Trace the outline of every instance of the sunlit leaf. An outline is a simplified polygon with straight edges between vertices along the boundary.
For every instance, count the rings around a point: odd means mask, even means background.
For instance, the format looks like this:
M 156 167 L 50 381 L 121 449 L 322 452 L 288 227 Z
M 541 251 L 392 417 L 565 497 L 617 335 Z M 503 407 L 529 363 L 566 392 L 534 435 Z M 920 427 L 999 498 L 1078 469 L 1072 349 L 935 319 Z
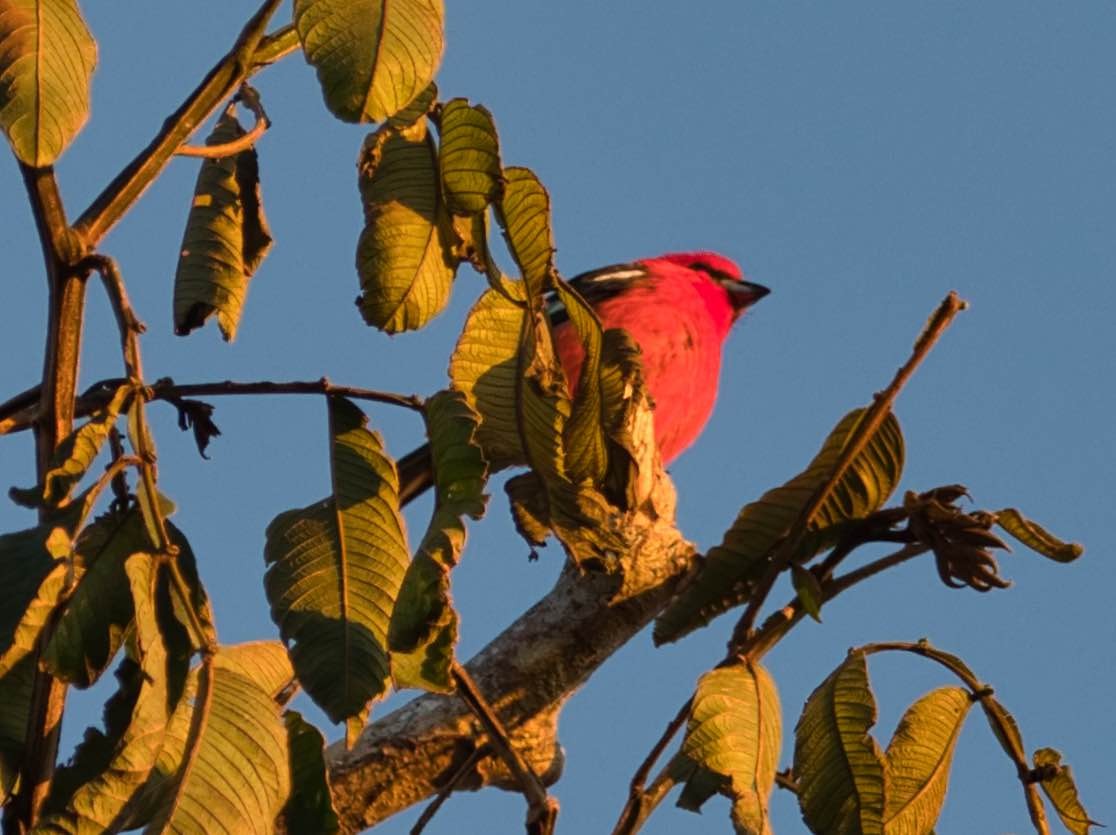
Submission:
M 330 397 L 329 404 L 333 496 L 304 508 L 282 513 L 271 522 L 266 533 L 265 559 L 269 566 L 264 581 L 272 615 L 289 650 L 296 673 L 306 691 L 336 723 L 355 715 L 385 690 L 389 674 L 387 635 L 390 615 L 409 562 L 403 521 L 398 507 L 398 483 L 394 464 L 384 451 L 381 436 L 366 429 L 367 420 L 361 411 L 344 398 Z
M 37 631 L 33 624 L 40 622 L 49 610 L 47 598 L 56 598 L 62 587 L 58 570 L 61 564 L 55 561 L 46 550 L 45 542 L 52 527 L 44 525 L 0 536 L 0 669 L 6 671 L 33 648 Z M 35 608 L 37 614 L 28 619 L 28 608 Z M 45 602 L 48 609 L 42 609 Z
M 707 672 L 698 682 L 680 756 L 697 767 L 696 778 L 707 785 L 699 794 L 705 794 L 711 785 L 705 773 L 716 774 L 724 780 L 723 788 L 734 800 L 737 831 L 760 834 L 771 832 L 768 816 L 768 799 L 773 788 L 781 741 L 781 714 L 777 690 L 768 672 L 759 665 L 734 664 Z
M 283 715 L 287 733 L 291 781 L 291 793 L 281 813 L 281 818 L 288 833 L 317 833 L 321 835 L 330 835 L 339 831 L 339 823 L 328 784 L 324 756 L 325 741 L 320 731 L 307 721 L 297 711 L 289 710 Z
M 1034 754 L 1034 765 L 1036 769 L 1046 773 L 1040 784 L 1063 824 L 1074 835 L 1088 835 L 1092 826 L 1102 826 L 1091 819 L 1081 802 L 1070 766 L 1063 765 L 1060 752 L 1051 748 L 1040 748 Z
M 87 120 L 89 111 L 90 81 L 97 57 L 97 47 L 81 15 L 76 0 L 0 0 L 0 124 L 10 141 L 17 157 L 28 166 L 48 166 L 59 157 Z
M 1077 543 L 1066 543 L 1050 533 L 1037 523 L 1023 516 L 1021 512 L 1013 507 L 995 512 L 996 523 L 1010 535 L 1029 548 L 1056 561 L 1066 563 L 1074 561 L 1084 553 L 1084 547 Z
M 442 202 L 434 145 L 421 122 L 405 134 L 389 130 L 370 137 L 361 158 L 359 186 L 366 220 L 356 250 L 356 264 L 362 291 L 358 303 L 365 322 L 393 334 L 422 327 L 444 308 L 450 296 L 455 266 L 449 247 L 449 216 Z
M 835 835 L 878 835 L 882 833 L 887 776 L 885 755 L 869 732 L 877 718 L 876 705 L 870 689 L 864 653 L 854 651 L 809 697 L 796 727 L 793 770 L 799 786 L 798 800 L 805 820 L 812 831 Z
M 964 722 L 973 703 L 967 690 L 959 687 L 943 687 L 927 693 L 913 704 L 902 717 L 886 752 L 888 779 L 884 826 L 885 835 L 922 835 L 932 830 L 940 814 L 946 795 L 954 750 Z
M 403 108 L 387 119 L 386 124 L 394 129 L 404 129 L 413 125 L 428 114 L 435 106 L 438 94 L 438 89 L 436 83 L 432 82 L 416 95 L 414 99 Z
M 196 667 L 188 677 L 184 693 L 170 721 L 149 790 L 156 801 L 149 831 L 180 833 L 204 832 L 208 835 L 273 832 L 275 819 L 290 795 L 290 773 L 287 731 L 277 703 L 267 690 L 241 672 L 247 662 L 242 658 L 227 664 L 223 650 L 217 653 L 210 667 Z M 257 644 L 258 651 L 271 654 L 266 644 Z
M 382 121 L 407 106 L 433 79 L 440 62 L 443 49 L 443 3 L 438 0 L 294 0 L 294 20 L 307 60 L 315 67 L 327 106 L 336 117 L 349 122 Z
M 484 490 L 487 467 L 475 440 L 479 418 L 460 391 L 442 391 L 427 400 L 424 408 L 432 452 L 435 482 L 435 509 L 426 533 L 408 569 L 393 612 L 389 631 L 393 676 L 397 687 L 416 686 L 443 691 L 451 690 L 450 668 L 457 631 L 457 618 L 450 595 L 449 573 L 458 561 L 466 541 L 465 516 L 478 519 L 483 515 L 487 499 Z
M 453 99 L 441 107 L 439 168 L 449 210 L 456 214 L 475 214 L 483 211 L 498 195 L 502 177 L 498 139 L 491 113 L 484 106 L 470 104 L 464 99 Z
M 857 409 L 846 415 L 829 435 L 820 451 L 803 472 L 782 486 L 769 490 L 758 500 L 745 505 L 720 544 L 709 550 L 697 579 L 657 618 L 654 633 L 656 644 L 677 640 L 748 598 L 753 584 L 766 570 L 768 555 L 789 529 L 818 488 L 828 479 L 865 410 Z M 882 507 L 900 480 L 904 458 L 903 437 L 898 423 L 891 413 L 855 459 L 814 518 L 796 560 L 801 563 L 820 550 L 833 544 L 826 535 L 827 529 L 837 530 L 841 522 L 864 517 Z
M 511 301 L 502 293 L 489 290 L 483 293 L 470 312 L 450 361 L 449 374 L 452 386 L 465 393 L 481 418 L 477 439 L 493 471 L 526 462 L 519 434 L 516 410 L 516 389 L 518 378 L 517 354 L 525 310 Z M 504 278 L 502 285 L 507 294 L 520 302 L 525 298 L 524 284 Z
M 511 167 L 504 170 L 505 185 L 503 194 L 497 205 L 497 218 L 503 228 L 508 247 L 519 268 L 530 294 L 537 296 L 548 286 L 552 271 L 555 248 L 551 227 L 549 195 L 535 174 L 529 168 Z
M 174 283 L 174 327 L 177 334 L 184 335 L 201 326 L 215 312 L 223 339 L 231 342 L 236 335 L 251 278 L 271 248 L 272 238 L 262 207 L 257 154 L 253 147 L 230 156 L 204 160 L 200 169 L 181 247 Z M 207 140 L 207 145 L 224 145 L 246 134 L 234 113 L 226 111 Z

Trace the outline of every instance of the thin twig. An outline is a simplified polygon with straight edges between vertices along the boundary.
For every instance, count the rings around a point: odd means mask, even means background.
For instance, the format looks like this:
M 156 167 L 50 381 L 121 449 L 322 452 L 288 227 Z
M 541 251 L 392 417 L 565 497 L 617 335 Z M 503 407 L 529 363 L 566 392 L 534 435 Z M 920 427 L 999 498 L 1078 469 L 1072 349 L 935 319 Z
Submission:
M 540 779 L 513 746 L 506 730 L 464 667 L 455 662 L 452 668 L 452 674 L 458 693 L 486 730 L 489 743 L 504 762 L 520 786 L 528 802 L 527 832 L 552 833 L 558 809 L 557 801 L 550 797 Z
M 410 831 L 410 835 L 421 835 L 422 832 L 461 782 L 481 759 L 490 753 L 489 746 L 483 745 L 475 748 L 451 777 L 449 781 L 440 790 L 434 799 L 424 810 Z
M 689 698 L 669 723 L 661 736 L 634 774 L 630 783 L 629 798 L 621 813 L 617 824 L 613 831 L 614 835 L 623 832 L 625 823 L 639 818 L 645 801 L 645 786 L 647 778 L 658 759 L 690 715 L 694 699 Z
M 660 804 L 676 783 L 668 762 L 660 771 L 649 787 L 642 795 L 638 804 L 631 809 L 628 817 L 620 819 L 611 835 L 632 835 L 640 830 L 646 821 Z
M 136 315 L 130 304 L 124 283 L 117 264 L 110 256 L 94 255 L 82 262 L 100 275 L 116 320 L 120 337 L 125 370 L 128 379 L 141 384 L 143 380 L 142 362 L 138 344 L 138 336 L 145 331 L 145 327 Z
M 257 12 L 249 19 L 232 48 L 214 67 L 190 96 L 165 123 L 157 135 L 95 199 L 76 222 L 74 228 L 89 249 L 93 249 L 110 229 L 118 222 L 159 174 L 180 147 L 224 100 L 230 96 L 249 75 L 264 65 L 254 63 L 255 53 L 263 38 L 268 21 L 281 4 L 281 0 L 266 0 Z
M 780 573 L 786 569 L 813 519 L 854 460 L 863 450 L 887 417 L 896 398 L 909 379 L 959 312 L 968 305 L 952 290 L 940 304 L 915 342 L 910 358 L 896 373 L 888 387 L 878 394 L 846 442 L 834 469 L 802 509 L 771 561 L 767 571 L 755 590 L 743 615 L 734 630 L 730 644 L 730 653 L 735 654 L 734 647 L 742 643 L 753 627 L 760 610 Z
M 243 151 L 253 148 L 256 143 L 270 127 L 270 121 L 262 107 L 258 94 L 249 84 L 243 83 L 240 91 L 226 110 L 226 115 L 235 111 L 236 102 L 240 102 L 255 115 L 255 123 L 252 129 L 236 139 L 226 143 L 200 146 L 182 145 L 175 151 L 176 155 L 214 159 L 219 159 L 235 155 Z

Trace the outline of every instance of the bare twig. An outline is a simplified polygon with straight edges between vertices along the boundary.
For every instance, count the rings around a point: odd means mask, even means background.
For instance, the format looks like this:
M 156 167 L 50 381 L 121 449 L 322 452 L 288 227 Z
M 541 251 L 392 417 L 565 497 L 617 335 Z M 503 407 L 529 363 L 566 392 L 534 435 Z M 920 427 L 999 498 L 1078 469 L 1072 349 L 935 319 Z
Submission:
M 755 590 L 743 615 L 734 630 L 730 644 L 730 653 L 735 654 L 733 648 L 743 643 L 754 624 L 761 608 L 779 574 L 786 569 L 813 519 L 855 458 L 860 454 L 886 418 L 898 394 L 958 313 L 966 307 L 966 303 L 952 290 L 940 304 L 915 342 L 910 358 L 897 372 L 886 389 L 876 395 L 873 402 L 847 441 L 835 467 L 826 480 L 813 494 L 789 529 L 788 534 L 773 557 L 767 571 Z
M 424 810 L 410 831 L 410 835 L 421 835 L 422 832 L 461 782 L 482 758 L 488 754 L 488 746 L 479 746 L 473 750 L 451 777 L 435 798 Z
M 630 831 L 629 827 L 645 819 L 651 811 L 644 812 L 644 808 L 649 799 L 645 791 L 646 780 L 651 770 L 667 746 L 689 717 L 693 704 L 692 698 L 685 702 L 673 719 L 669 722 L 663 734 L 634 774 L 630 784 L 629 798 L 620 815 L 618 822 L 613 831 L 613 835 L 619 835 L 623 832 Z
M 226 114 L 234 112 L 238 100 L 255 115 L 255 123 L 252 129 L 236 139 L 227 143 L 200 146 L 182 145 L 175 151 L 175 155 L 216 159 L 232 156 L 253 147 L 259 139 L 270 128 L 270 121 L 262 107 L 258 94 L 249 84 L 243 83 L 240 91 L 226 110 Z
M 552 832 L 558 811 L 557 801 L 549 796 L 539 777 L 526 762 L 512 744 L 508 734 L 497 716 L 463 666 L 455 662 L 452 668 L 452 675 L 459 694 L 476 716 L 486 731 L 489 743 L 504 762 L 520 786 L 528 802 L 527 832 L 548 835 Z
M 230 96 L 249 75 L 264 65 L 255 63 L 255 53 L 263 38 L 267 23 L 280 4 L 282 0 L 266 0 L 246 24 L 232 48 L 217 64 L 189 97 L 165 123 L 157 135 L 101 193 L 83 213 L 75 224 L 75 230 L 90 250 L 94 248 L 111 228 L 115 225 L 159 174 L 180 147 L 224 100 Z

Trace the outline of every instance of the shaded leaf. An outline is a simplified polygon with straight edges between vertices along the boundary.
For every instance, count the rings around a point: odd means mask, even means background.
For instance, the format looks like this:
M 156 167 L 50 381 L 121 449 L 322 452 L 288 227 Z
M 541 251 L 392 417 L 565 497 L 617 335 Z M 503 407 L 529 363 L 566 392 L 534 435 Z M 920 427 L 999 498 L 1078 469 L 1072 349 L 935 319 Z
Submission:
M 157 613 L 157 576 L 160 570 L 151 554 L 137 553 L 128 558 L 125 568 L 134 602 L 136 627 L 136 643 L 142 674 L 130 722 L 117 742 L 111 759 L 104 770 L 76 790 L 64 809 L 41 821 L 36 831 L 74 833 L 100 831 L 119 831 L 130 827 L 131 822 L 127 811 L 133 796 L 145 783 L 154 767 L 164 741 L 168 721 L 175 704 L 170 688 L 173 680 L 181 677 L 171 673 L 170 666 L 185 661 L 173 653 L 168 653 Z
M 605 490 L 613 504 L 625 509 L 639 506 L 651 495 L 654 484 L 654 461 L 658 455 L 658 447 L 655 439 L 653 409 L 644 383 L 640 348 L 625 330 L 608 328 L 603 335 L 599 378 L 603 407 L 603 420 L 608 450 L 608 470 L 605 481 Z
M 294 21 L 307 61 L 315 67 L 327 106 L 334 115 L 346 122 L 381 121 L 403 109 L 433 80 L 443 52 L 443 5 L 441 0 L 342 0 L 294 0 Z
M 36 669 L 33 656 L 27 655 L 4 675 L 0 677 L 0 802 L 6 801 L 14 788 L 22 764 L 28 720 L 31 708 L 32 693 Z
M 329 788 L 324 757 L 325 740 L 319 730 L 307 721 L 296 711 L 289 710 L 284 713 L 291 780 L 291 793 L 281 812 L 281 818 L 288 833 L 315 833 L 330 835 L 339 831 L 339 823 Z
M 57 159 L 84 125 L 89 113 L 90 82 L 97 57 L 97 47 L 81 15 L 76 0 L 5 0 L 0 6 L 0 122 L 18 158 L 30 167 L 48 166 Z
M 396 129 L 404 129 L 413 125 L 429 113 L 435 107 L 438 94 L 438 89 L 436 83 L 432 82 L 416 95 L 414 99 L 403 108 L 387 119 L 386 125 Z
M 449 210 L 456 214 L 476 214 L 482 212 L 499 194 L 502 178 L 498 138 L 491 113 L 481 105 L 470 105 L 466 99 L 456 98 L 443 105 L 439 122 L 440 149 L 439 154 L 439 168 Z
M 332 496 L 308 507 L 279 514 L 267 528 L 265 588 L 274 619 L 289 650 L 297 676 L 309 695 L 336 723 L 361 712 L 371 699 L 384 693 L 389 673 L 387 634 L 390 615 L 408 564 L 406 536 L 398 504 L 398 482 L 393 461 L 385 454 L 379 434 L 367 430 L 365 415 L 345 398 L 328 398 L 331 446 Z
M 1067 543 L 1054 536 L 1037 523 L 1024 517 L 1021 512 L 1013 507 L 996 512 L 996 524 L 1024 545 L 1040 554 L 1059 562 L 1066 563 L 1074 561 L 1084 553 L 1084 547 L 1077 543 Z
M 518 348 L 525 311 L 506 297 L 522 302 L 525 298 L 524 283 L 504 278 L 502 284 L 505 293 L 488 290 L 481 295 L 469 314 L 449 363 L 449 376 L 453 387 L 465 393 L 481 418 L 477 439 L 492 471 L 527 462 L 519 435 L 515 393 L 518 379 Z
M 588 480 L 598 485 L 603 480 L 609 466 L 608 439 L 605 432 L 605 404 L 602 390 L 601 367 L 603 335 L 600 322 L 595 313 L 583 298 L 566 282 L 557 282 L 557 294 L 581 342 L 582 360 L 578 379 L 575 386 L 570 417 L 564 429 L 565 467 L 569 478 L 576 482 Z
M 1074 835 L 1088 835 L 1092 826 L 1102 826 L 1090 818 L 1080 800 L 1070 766 L 1062 764 L 1060 751 L 1050 748 L 1042 748 L 1035 751 L 1034 758 L 1035 769 L 1046 773 L 1040 784 L 1065 827 Z
M 793 769 L 799 785 L 798 797 L 804 819 L 812 831 L 836 835 L 877 835 L 882 832 L 887 777 L 885 756 L 869 732 L 877 718 L 876 705 L 869 686 L 865 657 L 862 652 L 853 652 L 809 697 L 796 727 Z
M 797 597 L 803 608 L 816 622 L 821 622 L 820 613 L 824 595 L 819 580 L 813 571 L 797 563 L 793 563 L 791 567 L 792 584 L 795 590 Z
M 456 564 L 467 540 L 463 516 L 479 519 L 484 513 L 487 497 L 483 492 L 488 468 L 475 441 L 479 418 L 462 392 L 450 390 L 440 392 L 427 400 L 424 409 L 432 451 L 435 482 L 435 509 L 426 533 L 408 569 L 393 612 L 389 631 L 393 676 L 397 687 L 417 686 L 447 692 L 453 689 L 450 672 L 457 631 L 457 618 L 450 595 L 449 572 Z
M 734 799 L 734 818 L 738 832 L 769 833 L 768 800 L 774 784 L 781 740 L 781 714 L 777 690 L 768 672 L 759 665 L 734 664 L 712 670 L 699 678 L 680 756 L 698 768 L 692 778 L 700 785 L 691 800 L 696 800 L 714 786 L 709 775 L 716 775 L 724 781 L 722 789 Z
M 544 545 L 550 533 L 550 525 L 546 499 L 545 488 L 535 473 L 527 472 L 509 479 L 505 483 L 505 489 L 511 509 L 515 526 L 520 535 L 532 548 Z
M 200 169 L 181 247 L 174 284 L 174 327 L 177 335 L 185 335 L 202 325 L 215 312 L 220 330 L 225 341 L 234 340 L 243 309 L 250 279 L 271 248 L 272 236 L 262 209 L 257 154 L 253 147 L 230 156 L 204 160 Z M 224 145 L 246 134 L 231 110 L 223 115 L 207 140 L 207 145 Z
M 456 265 L 449 247 L 449 217 L 442 201 L 438 178 L 436 151 L 431 138 L 427 135 L 424 121 L 405 133 L 387 130 L 371 136 L 361 157 L 359 186 L 366 219 L 356 249 L 356 265 L 362 291 L 358 304 L 365 322 L 390 333 L 418 329 L 443 310 L 449 298 Z
M 681 593 L 657 619 L 653 639 L 659 644 L 677 640 L 748 598 L 753 583 L 766 572 L 768 555 L 785 535 L 818 488 L 827 480 L 865 410 L 861 408 L 848 413 L 829 435 L 819 452 L 804 471 L 782 486 L 767 491 L 760 499 L 745 505 L 719 545 L 709 550 L 697 579 Z M 833 543 L 833 534 L 844 521 L 864 517 L 882 507 L 900 480 L 904 458 L 904 444 L 898 421 L 892 413 L 852 463 L 808 527 L 808 534 L 794 560 L 801 563 Z
M 888 778 L 883 831 L 888 835 L 921 835 L 932 830 L 940 814 L 946 795 L 955 745 L 972 704 L 968 691 L 959 687 L 943 687 L 930 692 L 919 699 L 903 714 L 886 752 Z
M 17 646 L 17 632 L 24 618 L 24 614 L 39 594 L 43 584 L 56 569 L 56 562 L 46 550 L 45 542 L 52 529 L 48 524 L 0 536 L 0 657 L 8 658 L 14 651 L 18 655 L 26 654 L 26 650 L 21 652 Z
M 68 571 L 64 562 L 59 561 L 44 578 L 35 595 L 21 614 L 20 620 L 11 637 L 11 643 L 0 657 L 0 676 L 6 675 L 20 660 L 34 654 L 44 630 L 52 614 L 59 604 L 66 585 Z

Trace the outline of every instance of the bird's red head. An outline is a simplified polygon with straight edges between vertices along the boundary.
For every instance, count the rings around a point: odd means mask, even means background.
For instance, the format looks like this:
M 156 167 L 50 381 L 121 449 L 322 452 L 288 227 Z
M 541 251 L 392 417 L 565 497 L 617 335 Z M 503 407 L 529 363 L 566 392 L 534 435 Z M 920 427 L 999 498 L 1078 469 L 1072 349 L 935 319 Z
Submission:
M 766 287 L 747 280 L 739 267 L 732 259 L 714 252 L 706 251 L 683 253 L 670 253 L 651 260 L 664 262 L 702 274 L 724 290 L 733 311 L 734 320 L 745 310 L 768 294 L 770 290 Z

